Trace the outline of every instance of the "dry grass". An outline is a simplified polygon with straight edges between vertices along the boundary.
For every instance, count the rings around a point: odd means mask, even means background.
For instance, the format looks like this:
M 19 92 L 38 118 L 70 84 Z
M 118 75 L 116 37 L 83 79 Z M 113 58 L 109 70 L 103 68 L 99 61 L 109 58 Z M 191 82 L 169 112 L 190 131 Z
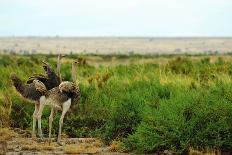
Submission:
M 38 143 L 32 139 L 30 138 L 17 138 L 18 143 L 20 143 L 22 147 L 22 150 L 32 150 L 36 151 L 47 150 L 54 150 L 55 148 L 54 144 L 49 145 L 48 142 L 44 143 Z
M 20 135 L 12 130 L 11 130 L 8 128 L 0 128 L 0 142 L 4 142 L 8 141 L 13 138 L 16 138 L 17 143 L 18 143 L 22 146 L 22 150 L 39 150 L 37 151 L 44 150 L 53 150 L 54 148 L 54 146 L 53 145 L 49 146 L 48 143 L 38 143 L 32 140 L 33 139 L 25 138 L 20 138 Z
M 118 141 L 113 141 L 111 145 L 110 146 L 110 150 L 111 152 L 115 152 L 119 151 L 119 146 L 120 142 Z
M 54 146 L 50 146 L 47 144 L 40 144 L 36 143 L 32 143 L 30 144 L 22 145 L 22 150 L 32 150 L 36 151 L 47 150 L 53 150 L 56 148 Z
M 12 138 L 12 137 L 16 137 L 17 135 L 18 134 L 13 131 L 7 128 L 0 128 L 0 142 L 6 141 Z
M 3 154 L 7 151 L 7 147 L 6 142 L 10 142 L 11 147 L 19 147 L 21 151 L 22 150 L 36 152 L 51 151 L 55 151 L 58 149 L 63 152 L 71 154 L 77 154 L 81 153 L 88 154 L 94 154 L 100 152 L 98 151 L 102 151 L 98 149 L 102 146 L 102 142 L 100 140 L 92 138 L 86 138 L 80 139 L 80 144 L 75 144 L 67 145 L 63 147 L 59 147 L 56 143 L 51 143 L 53 144 L 49 145 L 48 142 L 43 143 L 39 143 L 31 138 L 20 137 L 22 135 L 8 128 L 0 128 L 0 150 L 0 154 L 3 153 Z M 2 151 L 3 149 L 3 152 L 1 152 Z
M 199 149 L 195 149 L 191 147 L 190 147 L 189 151 L 189 155 L 221 155 L 221 151 L 220 150 L 210 149 L 206 149 L 202 151 L 198 150 Z
M 94 146 L 98 147 L 102 147 L 103 145 L 102 141 L 100 139 L 96 139 L 94 143 Z
M 66 153 L 73 154 L 83 153 L 88 154 L 93 154 L 98 153 L 98 148 L 95 146 L 93 146 L 89 145 L 91 146 L 81 144 L 77 145 L 79 144 L 73 144 L 71 145 L 67 145 L 64 150 Z
M 0 99 L 0 127 L 9 127 L 11 122 L 11 120 L 10 115 L 12 110 L 11 105 L 12 107 L 12 102 L 10 96 L 5 93 L 2 93 L 2 95 Z

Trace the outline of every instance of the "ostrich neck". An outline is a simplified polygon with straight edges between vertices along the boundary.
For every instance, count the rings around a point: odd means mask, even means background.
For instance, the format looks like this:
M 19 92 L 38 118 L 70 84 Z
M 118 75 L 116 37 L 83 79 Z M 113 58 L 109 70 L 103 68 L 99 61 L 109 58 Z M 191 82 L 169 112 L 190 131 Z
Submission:
M 18 92 L 23 93 L 24 89 L 24 86 L 21 80 L 19 79 L 15 79 L 13 82 L 15 87 Z
M 61 78 L 60 66 L 61 64 L 60 60 L 61 62 L 61 55 L 59 53 L 57 63 L 57 76 L 61 79 L 59 80 L 63 80 Z
M 76 69 L 78 68 L 76 66 L 73 62 L 72 67 L 72 79 L 74 83 L 76 83 L 77 77 L 76 73 L 77 73 Z

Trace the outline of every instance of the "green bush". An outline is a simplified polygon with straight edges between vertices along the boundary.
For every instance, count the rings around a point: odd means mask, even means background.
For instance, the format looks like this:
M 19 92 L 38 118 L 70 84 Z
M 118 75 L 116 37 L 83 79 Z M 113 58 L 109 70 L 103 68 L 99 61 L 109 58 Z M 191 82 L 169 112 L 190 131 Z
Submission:
M 149 153 L 167 150 L 180 154 L 187 153 L 190 146 L 197 148 L 197 147 L 204 148 L 213 148 L 228 152 L 232 147 L 232 127 L 231 122 L 232 110 L 232 106 L 231 102 L 227 102 L 221 92 L 218 88 L 212 88 L 208 91 L 187 91 L 181 93 L 181 96 L 177 96 L 167 102 L 161 103 L 158 109 L 147 109 L 142 121 L 134 133 L 124 140 L 122 147 L 130 151 L 135 151 L 141 153 Z
M 141 112 L 140 110 L 142 109 L 140 104 L 138 100 L 131 100 L 131 97 L 128 98 L 121 101 L 122 102 L 117 104 L 120 104 L 116 106 L 112 111 L 107 121 L 102 130 L 103 131 L 102 135 L 103 139 L 104 140 L 109 143 L 110 142 L 115 139 L 120 139 L 118 138 L 126 137 L 127 135 L 132 133 L 139 122 L 140 122 L 141 118 L 140 114 Z M 133 98 L 136 99 L 136 98 L 137 97 Z
M 0 60 L 0 66 L 1 66 L 5 67 L 9 65 L 13 65 L 14 61 L 9 57 L 11 56 L 5 55 L 1 57 Z

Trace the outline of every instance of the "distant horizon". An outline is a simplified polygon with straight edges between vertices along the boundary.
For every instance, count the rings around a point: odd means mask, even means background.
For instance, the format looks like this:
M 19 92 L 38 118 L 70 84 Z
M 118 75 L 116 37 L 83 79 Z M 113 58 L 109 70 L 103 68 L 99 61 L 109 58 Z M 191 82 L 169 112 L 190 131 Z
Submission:
M 49 53 L 52 51 L 57 51 L 61 52 L 65 54 L 74 53 L 85 53 L 108 54 L 118 54 L 116 53 L 130 54 L 131 52 L 137 54 L 158 54 L 160 53 L 165 54 L 178 53 L 176 54 L 186 53 L 186 52 L 195 54 L 198 53 L 214 53 L 220 51 L 220 53 L 232 53 L 232 37 L 216 38 L 209 37 L 205 38 L 192 38 L 170 38 L 164 37 L 160 38 L 154 37 L 21 37 L 0 38 L 0 51 L 10 52 L 13 51 L 17 53 L 24 53 L 26 50 L 26 53 Z
M 62 36 L 58 35 L 54 36 L 50 35 L 52 36 L 37 36 L 30 35 L 26 36 L 0 36 L 0 38 L 162 38 L 160 39 L 165 38 L 232 38 L 232 36 Z

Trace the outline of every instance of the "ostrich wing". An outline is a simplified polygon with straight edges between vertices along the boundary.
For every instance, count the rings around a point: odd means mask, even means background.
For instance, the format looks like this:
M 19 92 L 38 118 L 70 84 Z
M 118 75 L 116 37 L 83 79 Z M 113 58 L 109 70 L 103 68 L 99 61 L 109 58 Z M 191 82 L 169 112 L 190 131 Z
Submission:
M 46 73 L 46 75 L 40 74 L 34 75 L 30 77 L 29 78 L 27 82 L 27 84 L 33 83 L 34 80 L 38 80 L 42 82 L 46 87 L 49 90 L 59 85 L 60 83 L 60 79 L 56 74 L 54 71 L 47 63 L 43 62 L 44 63 L 43 67 Z
M 36 74 L 38 75 L 33 75 L 30 77 L 29 78 L 26 83 L 28 84 L 33 83 L 33 80 L 38 80 L 44 83 L 46 83 L 46 82 L 48 79 L 45 75 L 41 74 Z
M 61 80 L 52 68 L 45 62 L 42 63 L 44 63 L 43 67 L 47 75 L 47 82 L 43 84 L 45 84 L 47 88 L 47 89 L 51 89 L 59 85 L 61 81 Z M 42 80 L 41 82 L 43 82 Z

